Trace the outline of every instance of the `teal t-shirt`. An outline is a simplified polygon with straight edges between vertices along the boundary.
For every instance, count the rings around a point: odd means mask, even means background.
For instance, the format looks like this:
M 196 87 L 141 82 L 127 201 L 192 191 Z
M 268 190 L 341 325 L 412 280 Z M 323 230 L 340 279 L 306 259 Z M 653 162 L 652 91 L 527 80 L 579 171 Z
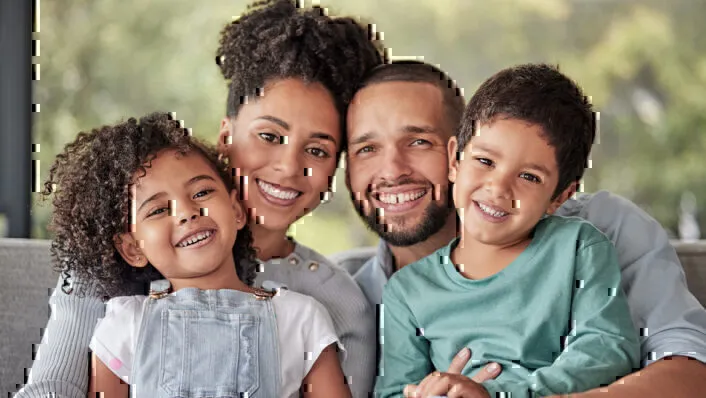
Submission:
M 382 358 L 380 374 L 376 387 L 376 397 L 400 397 L 405 384 L 417 383 L 434 370 L 446 371 L 456 353 L 464 347 L 472 349 L 472 358 L 462 373 L 469 378 L 491 361 L 501 364 L 504 370 L 497 378 L 483 384 L 493 398 L 497 392 L 509 392 L 513 398 L 540 396 L 583 391 L 609 384 L 639 367 L 639 342 L 620 283 L 620 273 L 614 246 L 604 235 L 589 223 L 577 218 L 550 216 L 542 219 L 535 228 L 531 243 L 515 260 L 500 272 L 485 279 L 471 280 L 462 276 L 449 259 L 458 239 L 431 255 L 398 271 L 384 288 L 381 331 Z

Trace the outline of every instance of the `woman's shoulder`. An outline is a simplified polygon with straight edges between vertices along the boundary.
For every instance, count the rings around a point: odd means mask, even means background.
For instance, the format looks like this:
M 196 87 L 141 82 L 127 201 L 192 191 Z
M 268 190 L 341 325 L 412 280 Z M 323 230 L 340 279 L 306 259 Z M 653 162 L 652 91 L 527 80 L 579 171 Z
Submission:
M 339 288 L 353 287 L 358 288 L 357 284 L 351 275 L 347 271 L 331 260 L 315 250 L 301 244 L 296 243 L 295 254 L 299 261 L 303 262 L 302 266 L 309 274 L 306 279 L 316 280 L 320 287 L 324 285 L 335 285 Z

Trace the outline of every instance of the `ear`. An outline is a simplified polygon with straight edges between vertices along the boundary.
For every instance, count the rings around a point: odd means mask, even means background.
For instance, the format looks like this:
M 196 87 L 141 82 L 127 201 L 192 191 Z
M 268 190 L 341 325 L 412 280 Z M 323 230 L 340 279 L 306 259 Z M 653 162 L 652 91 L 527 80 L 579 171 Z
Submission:
M 449 139 L 448 146 L 449 178 L 449 182 L 455 183 L 457 176 L 459 164 L 458 157 L 458 142 L 456 137 L 452 137 Z
M 573 182 L 560 194 L 552 201 L 549 207 L 546 212 L 546 213 L 550 215 L 555 213 L 558 208 L 567 200 L 573 196 L 576 193 L 579 182 Z
M 140 268 L 147 266 L 149 262 L 142 251 L 140 241 L 134 239 L 131 233 L 122 233 L 114 237 L 114 246 L 124 260 L 133 267 Z
M 232 139 L 231 124 L 232 122 L 230 118 L 226 116 L 221 121 L 217 146 L 218 153 L 224 156 L 228 156 L 229 148 L 232 143 Z
M 247 223 L 247 217 L 246 219 L 245 214 L 242 203 L 238 199 L 238 191 L 234 189 L 230 193 L 230 197 L 232 206 L 234 210 L 235 215 L 235 219 L 236 225 L 238 230 L 242 229 Z

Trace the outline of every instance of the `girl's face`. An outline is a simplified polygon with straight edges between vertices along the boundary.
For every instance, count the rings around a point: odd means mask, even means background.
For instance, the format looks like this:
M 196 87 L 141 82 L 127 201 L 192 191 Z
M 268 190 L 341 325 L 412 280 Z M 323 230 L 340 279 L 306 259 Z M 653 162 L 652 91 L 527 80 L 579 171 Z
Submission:
M 117 247 L 124 259 L 133 266 L 145 266 L 148 261 L 177 287 L 188 279 L 192 285 L 197 280 L 214 280 L 235 272 L 232 250 L 238 230 L 244 226 L 246 221 L 235 191 L 229 192 L 218 174 L 200 154 L 192 152 L 182 155 L 170 149 L 159 152 L 144 175 L 132 186 L 133 202 L 131 221 L 131 232 L 121 235 L 122 241 Z
M 340 117 L 332 97 L 325 87 L 318 83 L 307 84 L 297 79 L 283 79 L 266 84 L 263 95 L 256 98 L 249 98 L 247 103 L 243 104 L 236 118 L 225 118 L 222 122 L 219 140 L 219 150 L 229 156 L 231 166 L 242 179 L 241 191 L 252 220 L 270 230 L 284 231 L 299 218 L 316 208 L 321 202 L 323 194 L 329 190 L 336 165 L 336 153 L 341 144 Z M 237 183 L 241 184 L 241 178 L 236 178 Z

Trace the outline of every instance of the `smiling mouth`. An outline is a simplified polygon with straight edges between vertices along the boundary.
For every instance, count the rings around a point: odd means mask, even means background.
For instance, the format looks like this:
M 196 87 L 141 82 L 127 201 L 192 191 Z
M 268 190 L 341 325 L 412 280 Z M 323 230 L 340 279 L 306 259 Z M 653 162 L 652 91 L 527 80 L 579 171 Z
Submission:
M 208 240 L 215 234 L 215 230 L 205 230 L 207 231 L 202 231 L 189 236 L 177 243 L 176 247 L 180 248 L 184 248 L 192 246 Z
M 481 211 L 485 214 L 492 217 L 500 219 L 510 214 L 497 208 L 481 203 L 477 201 L 473 201 Z
M 416 201 L 423 197 L 427 193 L 427 189 L 421 189 L 417 190 L 400 193 L 378 193 L 374 194 L 375 198 L 382 203 L 395 205 L 396 204 L 403 204 Z
M 293 201 L 297 198 L 302 195 L 302 192 L 295 190 L 285 188 L 281 186 L 269 183 L 259 179 L 256 179 L 257 184 L 261 192 L 279 201 L 283 201 L 288 202 Z

